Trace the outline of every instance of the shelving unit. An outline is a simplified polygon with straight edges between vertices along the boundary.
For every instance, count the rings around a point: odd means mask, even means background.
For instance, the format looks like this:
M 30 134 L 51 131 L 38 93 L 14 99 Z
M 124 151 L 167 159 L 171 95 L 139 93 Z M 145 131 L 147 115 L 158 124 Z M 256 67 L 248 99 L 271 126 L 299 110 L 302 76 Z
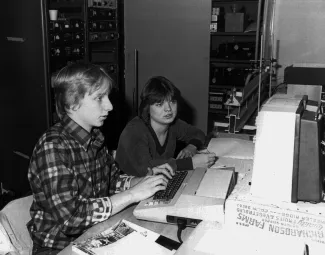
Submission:
M 72 1 L 62 0 L 48 0 L 48 10 L 55 9 L 53 10 L 58 10 L 58 16 L 57 20 L 50 20 L 50 19 L 46 12 L 48 31 L 48 35 L 47 39 L 48 43 L 48 54 L 49 64 L 48 71 L 50 76 L 55 73 L 68 64 L 77 62 L 86 63 L 88 60 L 87 51 L 87 35 L 86 4 L 84 0 L 76 0 Z M 56 111 L 53 87 L 50 94 L 51 112 L 51 124 L 56 123 L 59 119 Z
M 50 0 L 48 8 L 58 10 L 58 19 L 54 21 L 48 19 L 48 29 L 49 33 L 48 37 L 50 56 L 50 72 L 52 73 L 66 65 L 67 63 L 80 61 L 85 62 L 86 60 L 86 42 L 85 5 L 83 0 L 75 1 L 52 1 Z
M 91 62 L 103 66 L 105 69 L 112 77 L 117 84 L 119 83 L 118 76 L 118 72 L 119 36 L 118 12 L 116 6 L 101 7 L 95 6 L 90 6 L 88 9 L 88 38 L 89 60 Z
M 91 63 L 102 66 L 114 81 L 114 87 L 111 93 L 110 98 L 114 108 L 102 128 L 103 133 L 109 142 L 109 148 L 115 149 L 117 145 L 119 135 L 123 127 L 123 121 L 122 116 L 117 114 L 120 110 L 124 98 L 123 79 L 123 50 L 121 38 L 122 33 L 120 5 L 120 1 L 116 0 L 104 1 L 80 0 L 48 0 L 48 10 L 53 9 L 58 10 L 58 19 L 54 21 L 49 20 L 49 15 L 46 15 L 48 19 L 48 37 L 49 71 L 50 75 L 57 72 L 63 67 L 69 64 L 78 62 L 83 63 Z M 51 118 L 52 124 L 59 120 L 55 109 L 54 94 L 52 90 L 51 95 L 52 114 Z
M 112 1 L 103 1 L 107 3 L 105 6 L 102 4 L 98 5 L 99 1 L 89 1 L 87 11 L 88 39 L 87 37 L 89 62 L 102 66 L 105 70 L 114 80 L 114 87 L 110 94 L 110 99 L 113 105 L 113 109 L 110 113 L 102 128 L 109 149 L 116 149 L 117 147 L 119 135 L 122 131 L 126 121 L 121 113 L 124 99 L 124 86 L 123 79 L 124 69 L 122 60 L 124 60 L 122 39 L 123 35 L 122 21 L 121 4 L 119 0 Z
M 249 0 L 238 1 L 234 0 L 224 1 L 212 0 L 212 14 L 210 32 L 210 65 L 209 88 L 208 128 L 208 132 L 211 132 L 217 121 L 220 125 L 226 127 L 229 122 L 230 112 L 236 108 L 226 103 L 235 95 L 239 97 L 243 96 L 245 87 L 258 75 L 258 62 L 260 55 L 260 30 L 262 22 L 261 11 L 264 1 L 262 0 Z

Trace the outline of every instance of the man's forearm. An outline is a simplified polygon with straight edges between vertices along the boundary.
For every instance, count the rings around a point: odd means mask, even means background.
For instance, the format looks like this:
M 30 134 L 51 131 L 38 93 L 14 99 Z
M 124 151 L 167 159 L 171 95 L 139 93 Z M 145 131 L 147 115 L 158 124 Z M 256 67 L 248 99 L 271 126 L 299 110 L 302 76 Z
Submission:
M 134 197 L 131 190 L 125 190 L 125 191 L 118 193 L 110 197 L 110 198 L 112 205 L 112 210 L 111 214 L 113 215 L 117 213 L 122 210 L 129 205 L 137 202 Z M 143 178 L 144 177 L 134 177 L 133 179 L 132 177 L 130 184 L 130 188 L 131 188 L 138 184 Z
M 114 215 L 122 210 L 126 207 L 136 202 L 132 193 L 130 190 L 126 190 L 126 191 L 116 194 L 110 197 L 112 208 L 111 215 Z
M 136 185 L 141 181 L 142 181 L 144 177 L 136 177 L 132 178 L 132 179 L 130 183 L 130 188 L 134 187 Z

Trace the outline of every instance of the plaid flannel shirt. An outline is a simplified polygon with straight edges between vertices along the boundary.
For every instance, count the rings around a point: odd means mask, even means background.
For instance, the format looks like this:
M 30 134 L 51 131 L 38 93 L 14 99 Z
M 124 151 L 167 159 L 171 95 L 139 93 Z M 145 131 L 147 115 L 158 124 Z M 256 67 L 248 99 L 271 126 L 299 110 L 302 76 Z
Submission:
M 47 131 L 39 140 L 34 149 L 29 168 L 28 177 L 34 198 L 30 211 L 32 219 L 27 225 L 29 231 L 34 243 L 44 247 L 49 247 L 61 250 L 90 227 L 110 217 L 112 208 L 109 196 L 129 188 L 132 176 L 121 175 L 119 170 L 104 144 L 104 137 L 97 128 L 90 134 L 66 115 L 62 120 Z

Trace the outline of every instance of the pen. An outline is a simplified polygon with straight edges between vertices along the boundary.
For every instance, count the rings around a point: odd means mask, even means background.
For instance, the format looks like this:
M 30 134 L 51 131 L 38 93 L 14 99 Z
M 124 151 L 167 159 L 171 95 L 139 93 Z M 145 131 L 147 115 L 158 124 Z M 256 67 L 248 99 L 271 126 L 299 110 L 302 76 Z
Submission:
M 204 149 L 200 151 L 199 150 L 199 154 L 210 154 L 211 153 L 208 149 Z

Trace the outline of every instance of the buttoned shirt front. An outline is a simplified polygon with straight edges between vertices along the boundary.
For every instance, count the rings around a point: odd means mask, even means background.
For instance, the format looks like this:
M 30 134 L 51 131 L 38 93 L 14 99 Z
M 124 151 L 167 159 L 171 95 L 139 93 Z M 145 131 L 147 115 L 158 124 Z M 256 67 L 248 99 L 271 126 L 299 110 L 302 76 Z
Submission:
M 66 115 L 62 120 L 49 129 L 39 140 L 34 149 L 29 168 L 28 176 L 34 199 L 30 210 L 32 219 L 27 225 L 34 243 L 44 247 L 51 247 L 61 250 L 90 227 L 110 217 L 112 209 L 110 195 L 129 189 L 132 177 L 127 175 L 121 175 L 119 170 L 104 143 L 104 138 L 101 132 L 96 128 L 90 134 Z

